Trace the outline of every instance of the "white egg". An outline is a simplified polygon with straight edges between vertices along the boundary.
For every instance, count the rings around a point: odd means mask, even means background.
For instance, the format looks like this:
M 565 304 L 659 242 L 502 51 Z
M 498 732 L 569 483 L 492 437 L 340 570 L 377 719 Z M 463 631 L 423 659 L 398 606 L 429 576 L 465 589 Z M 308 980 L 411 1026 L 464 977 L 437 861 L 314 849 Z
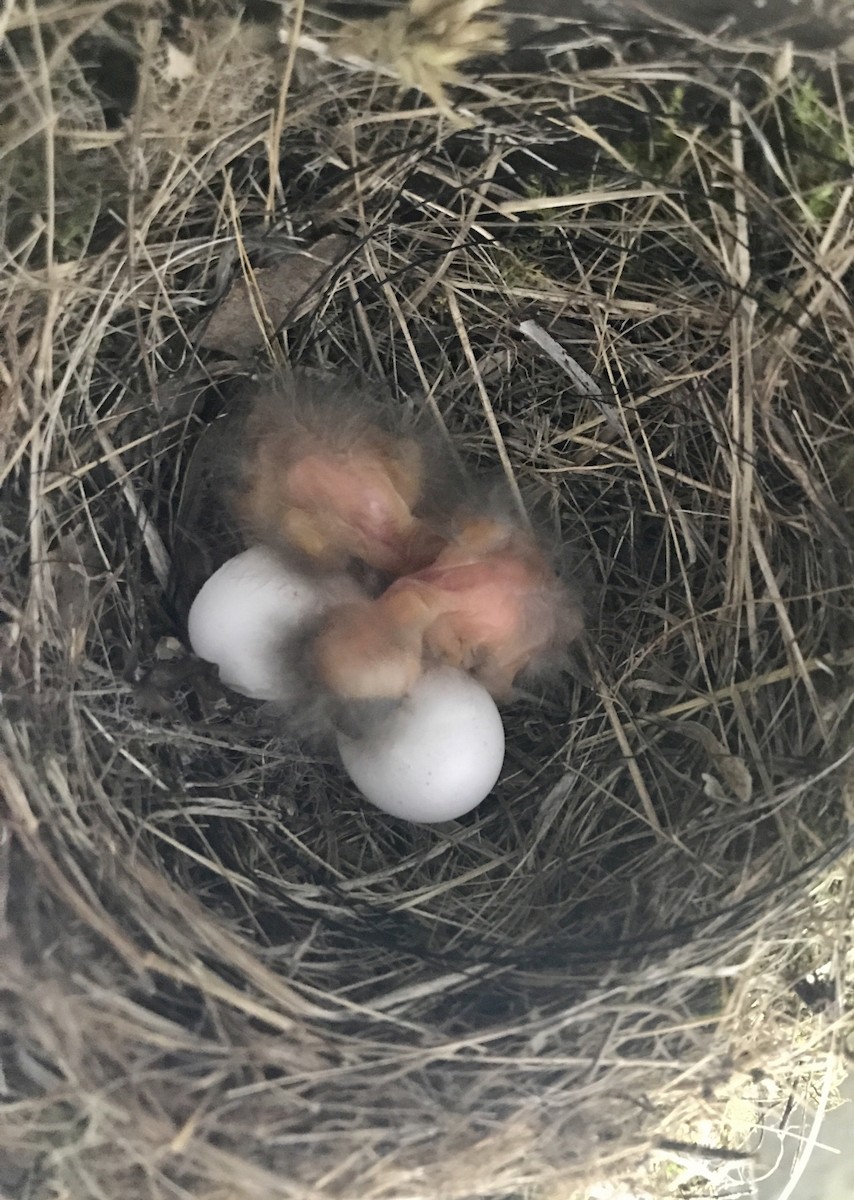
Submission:
M 389 814 L 417 822 L 432 823 L 456 818 L 475 808 L 491 791 L 503 766 L 505 737 L 501 718 L 492 696 L 468 674 L 445 666 L 425 673 L 396 712 L 366 737 L 354 740 L 339 733 L 338 747 L 346 771 L 367 800 Z
M 320 582 L 307 578 L 262 546 L 255 546 L 225 562 L 203 585 L 192 604 L 188 618 L 188 635 L 195 654 L 217 665 L 222 682 L 233 690 L 259 700 L 287 701 L 296 697 L 296 681 L 288 675 L 286 658 L 282 651 L 287 638 L 308 621 L 321 614 L 333 604 L 358 598 L 363 592 L 346 576 Z

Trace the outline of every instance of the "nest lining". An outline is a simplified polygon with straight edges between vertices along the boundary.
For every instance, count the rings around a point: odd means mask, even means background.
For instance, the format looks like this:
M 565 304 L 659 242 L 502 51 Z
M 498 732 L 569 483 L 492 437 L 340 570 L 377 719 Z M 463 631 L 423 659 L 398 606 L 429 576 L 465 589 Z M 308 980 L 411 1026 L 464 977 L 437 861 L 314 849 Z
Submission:
M 33 152 L 51 148 L 42 210 L 4 179 L 16 269 L 5 286 L 7 353 L 4 627 L 5 961 L 2 1056 L 8 1185 L 37 1196 L 378 1197 L 584 1196 L 596 1184 L 648 1195 L 722 1195 L 750 1183 L 750 1151 L 772 1101 L 832 1070 L 845 1039 L 845 922 L 850 918 L 849 791 L 851 313 L 844 120 L 817 98 L 821 135 L 797 125 L 803 80 L 767 80 L 768 61 L 716 54 L 714 82 L 686 44 L 633 64 L 601 49 L 575 69 L 552 53 L 548 77 L 505 64 L 462 97 L 478 123 L 459 129 L 414 99 L 400 116 L 394 83 L 331 61 L 296 61 L 283 107 L 275 62 L 233 25 L 199 79 L 177 80 L 158 30 L 139 35 L 149 74 L 129 121 L 98 149 L 112 193 L 67 227 L 50 198 L 79 148 L 63 126 L 33 135 Z M 590 578 L 591 638 L 577 672 L 507 709 L 508 761 L 498 793 L 470 817 L 437 830 L 406 826 L 364 806 L 332 758 L 315 755 L 256 706 L 225 694 L 180 648 L 190 578 L 218 551 L 217 459 L 200 449 L 247 373 L 282 354 L 295 363 L 380 378 L 404 404 L 424 407 L 471 463 L 506 464 Z M 347 246 L 256 340 L 256 357 L 204 345 L 204 320 L 240 272 L 282 262 L 333 233 Z M 53 79 L 85 79 L 70 43 L 50 68 L 15 57 L 46 111 Z M 534 320 L 599 387 L 591 392 L 519 329 Z M 62 111 L 72 133 L 93 135 L 90 96 Z M 796 990 L 817 969 L 818 993 Z

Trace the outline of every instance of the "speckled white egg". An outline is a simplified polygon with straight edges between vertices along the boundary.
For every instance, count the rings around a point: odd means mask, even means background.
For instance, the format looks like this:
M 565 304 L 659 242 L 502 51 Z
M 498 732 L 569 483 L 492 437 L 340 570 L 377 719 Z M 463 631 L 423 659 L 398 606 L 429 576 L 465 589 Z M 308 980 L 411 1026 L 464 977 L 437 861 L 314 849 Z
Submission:
M 365 798 L 386 813 L 416 822 L 433 823 L 457 818 L 472 810 L 487 797 L 497 780 L 504 761 L 505 737 L 502 720 L 492 697 L 477 681 L 460 671 L 445 666 L 425 673 L 399 708 L 366 737 L 356 740 L 339 733 L 338 746 L 344 767 Z
M 288 672 L 286 658 L 282 651 L 287 639 L 333 604 L 360 598 L 363 594 L 354 581 L 342 576 L 320 581 L 306 577 L 263 546 L 255 546 L 227 561 L 205 582 L 193 602 L 188 617 L 188 636 L 194 652 L 201 658 L 218 665 L 221 682 L 232 689 L 254 699 L 287 701 L 296 697 L 296 682 Z

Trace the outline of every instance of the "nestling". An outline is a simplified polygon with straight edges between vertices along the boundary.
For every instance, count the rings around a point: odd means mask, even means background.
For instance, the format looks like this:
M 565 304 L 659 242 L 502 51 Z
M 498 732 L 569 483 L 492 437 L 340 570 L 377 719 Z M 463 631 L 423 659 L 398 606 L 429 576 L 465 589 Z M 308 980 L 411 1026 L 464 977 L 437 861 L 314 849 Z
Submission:
M 379 598 L 332 609 L 313 641 L 313 663 L 319 679 L 333 694 L 350 699 L 403 697 L 429 662 L 439 662 L 468 671 L 497 698 L 507 698 L 518 675 L 561 653 L 583 630 L 582 607 L 559 580 L 531 533 L 508 521 L 486 516 L 468 516 L 431 565 L 395 580 Z
M 383 427 L 368 397 L 348 382 L 333 377 L 294 372 L 267 388 L 254 405 L 248 419 L 235 509 L 251 537 L 289 551 L 321 570 L 342 570 L 357 562 L 393 576 L 420 569 L 433 561 L 445 542 L 416 512 L 424 500 L 426 473 L 424 449 L 417 437 Z

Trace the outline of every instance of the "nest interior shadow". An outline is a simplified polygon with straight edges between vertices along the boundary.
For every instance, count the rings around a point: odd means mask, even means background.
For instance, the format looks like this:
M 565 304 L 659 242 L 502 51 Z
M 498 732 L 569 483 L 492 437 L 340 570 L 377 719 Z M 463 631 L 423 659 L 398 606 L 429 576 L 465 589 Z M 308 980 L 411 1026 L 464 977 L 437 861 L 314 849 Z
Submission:
M 621 49 L 608 37 L 495 61 L 458 90 L 459 123 L 385 76 L 319 54 L 310 14 L 294 56 L 268 23 L 198 14 L 158 27 L 120 5 L 106 19 L 88 6 L 9 29 L 3 81 L 10 136 L 0 164 L 5 234 L 0 639 L 2 643 L 0 1135 L 0 1185 L 33 1196 L 410 1198 L 612 1194 L 729 1195 L 735 1177 L 748 1189 L 756 1132 L 793 1086 L 808 1100 L 844 1048 L 851 885 L 852 441 L 851 170 L 845 78 L 780 72 L 776 56 L 666 40 Z M 234 396 L 258 368 L 280 361 L 367 377 L 425 417 L 463 460 L 506 470 L 588 583 L 589 639 L 574 671 L 520 696 L 506 711 L 508 758 L 496 792 L 469 817 L 434 829 L 403 824 L 365 806 L 332 756 L 311 751 L 259 706 L 229 694 L 186 651 L 184 620 L 194 586 L 233 546 L 220 488 Z M 135 68 L 123 116 L 97 93 L 104 45 Z

